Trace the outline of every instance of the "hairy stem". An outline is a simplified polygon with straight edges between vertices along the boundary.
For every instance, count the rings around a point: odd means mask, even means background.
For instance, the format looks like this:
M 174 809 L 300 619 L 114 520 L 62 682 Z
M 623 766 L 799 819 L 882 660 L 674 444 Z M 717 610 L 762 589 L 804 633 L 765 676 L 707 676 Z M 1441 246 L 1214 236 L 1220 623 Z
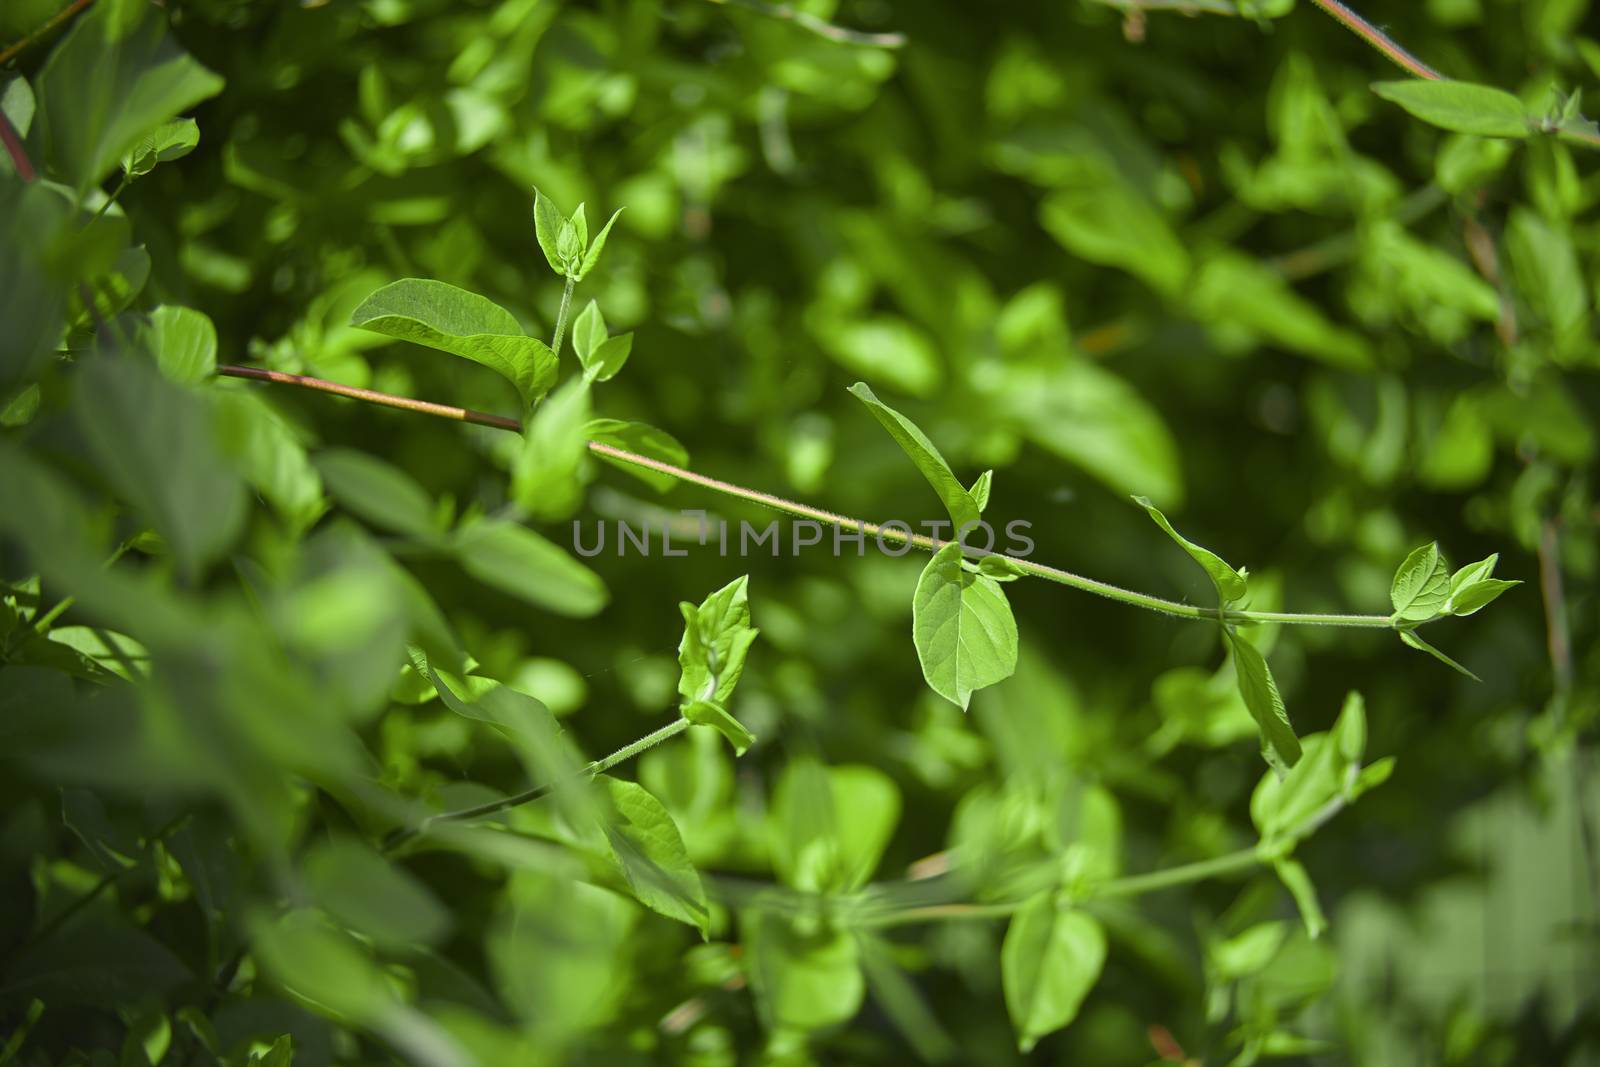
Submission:
M 575 278 L 567 276 L 558 311 L 552 342 L 550 347 L 557 357 L 559 356 L 569 314 L 571 301 L 576 282 Z
M 40 26 L 0 52 L 0 65 L 8 62 L 40 40 L 66 21 L 92 4 L 94 0 L 75 0 L 53 16 Z
M 1314 4 L 1396 64 L 1418 78 L 1429 80 L 1443 80 L 1444 76 L 1404 48 L 1395 41 L 1340 0 L 1311 0 Z
M 464 821 L 486 817 L 543 798 L 564 783 L 556 782 L 543 784 L 493 801 L 467 808 L 444 812 L 429 816 L 414 827 L 395 831 L 383 843 L 384 852 L 392 851 L 427 831 L 429 827 L 440 822 Z M 683 732 L 692 724 L 682 717 L 626 745 L 607 756 L 584 767 L 572 780 L 592 778 Z
M 1136 607 L 1183 619 L 1226 623 L 1268 623 L 1390 629 L 1390 617 L 1379 615 L 1268 612 L 1230 608 L 1220 610 L 1149 595 L 1023 558 L 1003 556 L 1027 574 Z M 878 524 L 853 518 L 707 476 L 593 440 L 587 446 L 591 453 L 628 465 L 661 473 L 724 495 L 746 501 L 799 518 L 816 521 L 878 540 L 881 546 L 890 544 L 934 552 L 950 542 L 912 532 L 904 523 Z M 342 385 L 315 378 L 232 365 L 220 365 L 217 374 L 299 386 L 390 407 L 519 432 L 521 423 L 514 419 Z M 1004 555 L 962 546 L 968 556 Z

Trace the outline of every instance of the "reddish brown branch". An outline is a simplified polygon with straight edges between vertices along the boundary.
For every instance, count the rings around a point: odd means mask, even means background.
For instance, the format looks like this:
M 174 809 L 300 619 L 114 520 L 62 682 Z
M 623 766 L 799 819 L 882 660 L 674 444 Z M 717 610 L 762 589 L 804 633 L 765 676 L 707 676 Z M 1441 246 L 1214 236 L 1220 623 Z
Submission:
M 1312 0 L 1316 5 L 1392 61 L 1416 77 L 1428 80 L 1444 80 L 1444 76 L 1415 56 L 1340 0 Z
M 0 138 L 20 178 L 25 182 L 35 181 L 36 174 L 18 133 L 4 113 L 0 111 Z
M 75 0 L 36 29 L 0 52 L 0 65 L 10 61 L 33 44 L 42 39 L 59 26 L 92 4 L 94 0 Z

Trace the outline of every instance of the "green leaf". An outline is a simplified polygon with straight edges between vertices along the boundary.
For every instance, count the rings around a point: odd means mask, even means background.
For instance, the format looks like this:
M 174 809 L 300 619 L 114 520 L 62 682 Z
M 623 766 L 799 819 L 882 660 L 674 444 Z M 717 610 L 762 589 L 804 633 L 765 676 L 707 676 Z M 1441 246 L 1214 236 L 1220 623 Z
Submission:
M 1140 277 L 1159 292 L 1177 296 L 1190 276 L 1191 264 L 1189 252 L 1160 211 L 1126 181 L 1111 175 L 1097 175 L 1092 182 L 1053 192 L 1043 203 L 1038 214 L 1043 228 L 1071 253 L 1093 263 L 1119 267 Z
M 596 301 L 591 300 L 573 322 L 572 335 L 573 346 L 584 366 L 588 367 L 592 353 L 607 340 L 608 336 L 606 325 Z
M 316 455 L 315 464 L 330 492 L 349 511 L 378 527 L 422 541 L 435 541 L 442 532 L 433 502 L 424 489 L 404 471 L 370 454 L 350 449 L 328 449 Z
M 1288 932 L 1287 924 L 1281 921 L 1267 921 L 1249 927 L 1234 936 L 1207 945 L 1208 960 L 1219 976 L 1228 981 L 1235 981 L 1258 974 L 1268 966 L 1281 948 Z
M 1350 692 L 1331 731 L 1306 738 L 1304 756 L 1285 774 L 1265 773 L 1251 799 L 1251 817 L 1264 840 L 1275 840 L 1284 836 L 1298 837 L 1330 804 L 1343 795 L 1359 764 L 1365 743 L 1365 719 L 1364 702 L 1358 693 Z
M 1401 640 L 1410 647 L 1425 652 L 1456 671 L 1478 682 L 1483 681 L 1480 677 L 1423 639 L 1412 630 L 1401 630 L 1400 634 Z
M 808 756 L 791 760 L 776 784 L 769 816 L 769 839 L 773 865 L 783 883 L 807 893 L 849 893 L 866 885 L 876 869 L 898 823 L 901 809 L 901 794 L 893 779 L 874 767 L 863 765 L 825 766 Z
M 726 710 L 720 704 L 703 700 L 695 700 L 684 703 L 681 709 L 682 716 L 693 724 L 708 726 L 720 733 L 732 746 L 736 756 L 741 756 L 756 742 L 756 737 Z
M 259 390 L 231 390 L 214 395 L 217 437 L 223 450 L 231 456 L 243 477 L 271 504 L 295 531 L 309 527 L 325 510 L 322 479 L 308 457 L 295 428 L 272 405 Z
M 314 843 L 302 864 L 306 883 L 317 903 L 343 924 L 389 946 L 404 948 L 420 943 L 435 944 L 450 930 L 451 914 L 423 883 L 364 844 L 344 836 Z
M 248 1067 L 291 1067 L 293 1060 L 293 1037 L 287 1033 L 277 1037 L 265 1052 L 252 1052 Z
M 1461 133 L 1491 137 L 1526 138 L 1532 133 L 1533 125 L 1526 108 L 1516 96 L 1497 88 L 1452 80 L 1407 80 L 1374 83 L 1372 87 L 1377 95 L 1399 105 L 1415 117 L 1435 126 Z
M 1476 613 L 1508 590 L 1521 584 L 1518 580 L 1486 579 L 1470 585 L 1451 597 L 1451 613 L 1457 616 L 1466 616 Z
M 1054 891 L 1042 892 L 1028 901 L 1011 917 L 1001 950 L 1001 974 L 1006 1003 L 1021 1052 L 1030 1052 L 1039 1039 L 1070 1024 L 1099 977 L 1107 952 L 1106 936 L 1099 923 L 1087 913 L 1060 904 Z
M 1003 555 L 991 554 L 981 558 L 978 565 L 978 573 L 999 582 L 1009 582 L 1028 576 L 1028 572 L 1014 560 Z
M 549 520 L 568 518 L 582 504 L 584 485 L 584 458 L 588 452 L 584 430 L 590 416 L 590 396 L 587 380 L 571 379 L 539 406 L 525 424 L 522 445 L 513 462 L 511 492 L 513 498 L 531 517 Z
M 986 510 L 989 500 L 993 474 L 993 470 L 986 470 L 979 477 L 968 491 L 970 495 L 980 512 Z
M 224 81 L 185 53 L 166 35 L 163 18 L 142 5 L 127 5 L 140 21 L 122 36 L 113 25 L 115 5 L 101 4 L 79 18 L 46 62 L 35 83 L 39 106 L 36 133 L 48 164 L 81 193 L 98 184 L 141 139 L 188 108 L 221 91 Z
M 685 702 L 708 701 L 725 706 L 742 674 L 749 649 L 759 632 L 751 626 L 748 602 L 748 575 L 737 579 L 711 594 L 698 606 L 684 602 L 679 605 L 686 624 L 678 651 L 681 672 L 677 690 Z
M 644 423 L 605 418 L 592 419 L 583 427 L 583 435 L 587 440 L 599 442 L 680 468 L 687 466 L 690 455 L 681 443 L 664 431 Z M 672 475 L 617 460 L 600 453 L 593 453 L 601 460 L 640 479 L 660 493 L 667 492 L 677 484 L 678 479 Z
M 1290 892 L 1296 903 L 1309 937 L 1316 940 L 1327 929 L 1327 921 L 1308 873 L 1300 862 L 1291 858 L 1276 860 L 1274 868 L 1281 881 Z
M 1391 597 L 1397 621 L 1419 622 L 1429 620 L 1438 615 L 1450 597 L 1450 574 L 1435 542 L 1418 548 L 1408 555 L 1395 573 L 1391 587 Z
M 1495 553 L 1481 561 L 1463 566 L 1454 573 L 1450 580 L 1450 594 L 1452 601 L 1458 593 L 1477 582 L 1491 578 L 1498 562 L 1499 554 Z
M 1147 497 L 1135 496 L 1134 500 L 1144 508 L 1153 520 L 1203 568 L 1212 580 L 1223 605 L 1238 601 L 1247 594 L 1246 578 L 1214 553 L 1186 539 L 1175 530 L 1165 516 Z
M 925 679 L 933 690 L 966 711 L 972 692 L 1003 680 L 1013 673 L 1017 664 L 1018 640 L 1016 624 L 1003 590 L 993 578 L 965 570 L 960 544 L 949 543 L 938 551 L 922 572 L 913 598 L 913 635 Z
M 411 278 L 393 282 L 370 295 L 351 313 L 352 326 L 457 355 L 490 368 L 514 383 L 526 407 L 534 404 L 551 388 L 557 375 L 557 359 L 545 342 L 526 336 L 512 313 L 481 296 L 439 281 Z
M 961 485 L 936 447 L 913 422 L 879 400 L 865 382 L 858 382 L 848 390 L 863 402 L 911 459 L 940 497 L 958 530 L 981 519 L 981 510 L 967 489 Z
M 229 547 L 245 520 L 246 502 L 242 483 L 216 445 L 212 414 L 202 399 L 168 382 L 145 360 L 125 354 L 121 358 L 103 357 L 92 360 L 79 377 L 75 407 L 78 424 L 104 477 L 151 522 L 166 541 L 182 572 L 192 578 Z
M 466 572 L 479 580 L 521 600 L 562 615 L 587 618 L 598 613 L 608 601 L 608 593 L 601 578 L 555 544 L 521 525 L 498 519 L 480 519 L 460 527 L 452 541 L 453 554 Z
M 552 270 L 559 275 L 565 276 L 566 272 L 557 251 L 557 241 L 565 219 L 550 200 L 535 187 L 534 215 L 536 239 Z
M 612 227 L 624 209 L 620 207 L 607 222 L 588 247 L 576 276 L 577 280 L 581 280 L 591 271 L 598 261 Z
M 616 868 L 638 901 L 658 913 L 697 928 L 704 938 L 709 934 L 709 907 L 701 881 L 690 860 L 677 827 L 659 800 L 639 785 L 606 776 L 599 776 L 618 818 L 606 825 L 606 836 Z
M 371 1025 L 393 1009 L 396 999 L 381 970 L 360 943 L 311 910 L 297 910 L 275 920 L 259 915 L 249 922 L 252 953 L 262 971 L 284 987 L 330 1014 Z
M 849 932 L 814 926 L 804 930 L 785 916 L 765 911 L 754 911 L 741 917 L 746 953 L 746 974 L 768 1027 L 807 1032 L 841 1024 L 854 1017 L 864 1000 L 865 987 L 856 940 Z
M 210 318 L 202 312 L 185 307 L 162 305 L 150 311 L 148 326 L 144 330 L 145 343 L 154 356 L 161 371 L 170 380 L 185 384 L 195 384 L 211 378 L 215 373 L 218 344 L 216 330 Z
M 1282 773 L 1291 767 L 1301 758 L 1301 747 L 1289 721 L 1281 695 L 1262 654 L 1249 642 L 1240 637 L 1234 630 L 1225 628 L 1226 639 L 1232 654 L 1239 691 L 1260 732 L 1264 756 Z
M 588 230 L 584 203 L 580 202 L 570 218 L 576 238 L 576 245 L 579 250 L 586 248 L 588 244 Z
M 122 169 L 127 178 L 136 178 L 149 173 L 158 163 L 173 161 L 189 154 L 199 145 L 199 130 L 194 120 L 185 118 L 165 123 L 142 136 L 122 158 Z

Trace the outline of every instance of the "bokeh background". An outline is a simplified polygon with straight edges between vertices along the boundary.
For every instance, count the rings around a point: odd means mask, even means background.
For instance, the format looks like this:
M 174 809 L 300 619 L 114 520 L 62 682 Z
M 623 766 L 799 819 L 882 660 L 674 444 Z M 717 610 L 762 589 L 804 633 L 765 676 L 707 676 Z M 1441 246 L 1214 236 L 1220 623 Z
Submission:
M 1380 632 L 1287 627 L 1263 639 L 1298 732 L 1326 730 L 1352 688 L 1366 697 L 1369 758 L 1396 756 L 1393 777 L 1299 848 L 1331 923 L 1311 942 L 1271 873 L 1148 895 L 1117 912 L 1106 971 L 1074 1024 L 1031 1053 L 1036 1063 L 1227 1062 L 1247 1049 L 1327 1064 L 1600 1063 L 1596 585 L 1595 421 L 1600 357 L 1591 310 L 1600 284 L 1600 156 L 1553 140 L 1483 141 L 1421 124 L 1368 89 L 1401 73 L 1308 3 L 801 3 L 170 0 L 171 34 L 227 86 L 196 109 L 200 148 L 128 186 L 118 200 L 150 263 L 142 298 L 201 309 L 216 323 L 222 359 L 511 414 L 516 393 L 485 369 L 346 326 L 354 304 L 388 280 L 419 275 L 482 292 L 546 335 L 561 293 L 532 236 L 532 188 L 597 220 L 625 207 L 600 265 L 578 291 L 636 337 L 629 366 L 597 396 L 598 414 L 649 421 L 684 443 L 693 470 L 871 520 L 935 518 L 937 499 L 845 387 L 860 379 L 919 422 L 966 480 L 995 469 L 990 519 L 1030 521 L 1038 560 L 1159 595 L 1207 602 L 1207 579 L 1127 498 L 1150 496 L 1187 535 L 1252 571 L 1253 607 L 1384 613 L 1391 573 L 1410 548 L 1436 538 L 1454 565 L 1500 552 L 1499 575 L 1525 583 L 1482 614 L 1431 629 L 1429 638 L 1483 679 L 1476 684 Z M 800 758 L 877 767 L 896 784 L 901 811 L 875 877 L 895 881 L 957 840 L 962 804 L 1019 780 L 1104 789 L 1115 801 L 1121 869 L 1134 872 L 1208 857 L 1251 842 L 1248 796 L 1265 769 L 1213 631 L 1035 581 L 1008 586 L 1023 636 L 1019 672 L 960 711 L 926 690 L 910 638 L 910 598 L 923 558 L 835 557 L 824 547 L 790 555 L 594 558 L 611 604 L 593 619 L 561 620 L 435 559 L 403 557 L 489 675 L 543 697 L 583 752 L 603 754 L 659 725 L 677 679 L 678 604 L 747 573 L 758 640 L 733 709 L 761 741 L 741 760 L 709 738 L 680 738 L 624 770 L 663 797 L 699 866 L 730 879 L 771 879 L 766 803 L 781 768 Z M 697 950 L 693 932 L 654 916 L 639 919 L 608 968 L 556 956 L 544 980 L 577 1003 L 562 1057 L 713 1064 L 789 1056 L 835 1063 L 1019 1060 L 999 985 L 1000 924 L 963 922 L 894 930 L 891 966 L 852 1021 L 805 1037 L 772 1033 L 738 974 L 736 925 Z M 1587 0 L 1428 0 L 1365 12 L 1438 69 L 1538 100 L 1600 83 L 1600 23 Z M 305 450 L 344 446 L 383 457 L 460 510 L 503 507 L 515 437 L 290 390 L 220 382 L 269 406 Z M 516 790 L 521 773 L 506 749 L 433 703 L 397 702 L 357 725 L 383 782 L 411 795 L 464 779 Z M 7 786 L 6 859 L 19 924 L 94 869 L 92 850 L 63 823 L 50 771 L 31 766 Z M 483 861 L 423 856 L 409 865 L 456 917 L 435 955 L 461 983 L 456 1008 L 498 998 L 484 943 L 506 877 Z M 209 1002 L 158 989 L 159 1014 L 251 1004 L 297 1034 L 296 1065 L 395 1056 L 388 1046 L 266 994 L 261 980 Z M 662 495 L 613 468 L 595 469 L 579 522 L 661 517 L 689 507 L 764 524 L 769 515 L 684 485 Z M 44 1010 L 20 1063 L 59 1063 L 143 1017 L 153 993 L 117 990 L 106 1004 Z M 237 558 L 280 560 L 316 521 L 323 492 L 309 469 L 254 511 Z M 105 897 L 185 963 L 207 955 L 197 909 L 182 890 Z M 1216 945 L 1255 923 L 1282 919 L 1282 947 L 1232 976 Z M 298 801 L 293 824 L 312 837 L 342 822 L 328 797 Z M 59 5 L 7 3 L 0 38 L 20 37 Z M 134 887 L 194 877 L 179 859 L 131 877 Z M 137 822 L 141 800 L 107 786 L 100 803 Z M 15 1024 L 34 995 L 15 978 L 0 999 Z M 201 811 L 230 812 L 204 785 L 185 793 Z M 255 859 L 240 878 L 258 894 L 272 891 Z M 36 74 L 48 45 L 14 66 Z

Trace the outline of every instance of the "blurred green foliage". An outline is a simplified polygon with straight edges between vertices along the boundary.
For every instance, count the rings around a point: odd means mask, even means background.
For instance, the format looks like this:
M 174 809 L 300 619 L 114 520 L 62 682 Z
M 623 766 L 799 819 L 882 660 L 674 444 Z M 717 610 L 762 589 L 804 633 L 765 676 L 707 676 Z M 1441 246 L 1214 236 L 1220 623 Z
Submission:
M 1600 182 L 1579 91 L 1600 81 L 1600 36 L 1589 0 L 1432 0 L 1383 12 L 1386 30 L 1456 82 L 1408 81 L 1309 2 L 886 3 L 881 0 L 476 0 L 100 0 L 0 70 L 0 760 L 0 1064 L 949 1062 L 1501 1064 L 1600 1062 L 1596 414 L 1599 410 Z M 926 558 L 810 551 L 573 554 L 573 524 L 683 520 L 682 508 L 765 525 L 771 514 L 658 472 L 594 463 L 586 439 L 873 521 L 934 518 L 935 495 L 848 385 L 861 379 L 938 445 L 916 461 L 952 514 L 1028 520 L 1036 560 L 1196 605 L 1247 595 L 1251 610 L 1390 613 L 1403 625 L 1501 602 L 1437 635 L 1269 624 L 1219 632 L 993 569 L 917 580 Z M 523 436 L 216 375 L 238 363 L 528 420 Z M 916 609 L 1015 625 L 1014 642 L 939 677 L 912 645 Z M 0 8 L 0 43 L 23 39 L 62 6 L 29 0 Z M 1262 765 L 1257 726 L 1269 734 L 1282 777 Z

